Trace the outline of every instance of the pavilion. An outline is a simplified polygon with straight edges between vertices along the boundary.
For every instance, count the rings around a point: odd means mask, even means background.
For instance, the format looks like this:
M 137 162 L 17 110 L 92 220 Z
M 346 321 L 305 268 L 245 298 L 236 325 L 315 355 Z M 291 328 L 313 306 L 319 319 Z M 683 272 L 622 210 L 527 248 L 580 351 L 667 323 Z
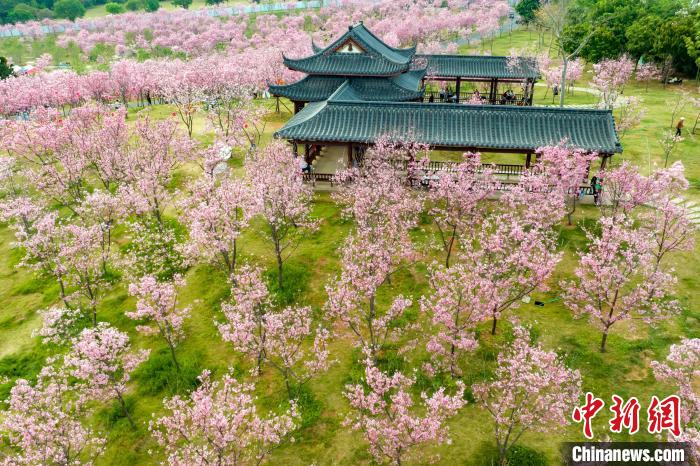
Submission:
M 335 172 L 360 160 L 366 148 L 382 137 L 412 140 L 430 145 L 434 150 L 510 153 L 524 154 L 523 165 L 496 164 L 496 174 L 517 175 L 530 165 L 537 148 L 563 142 L 599 154 L 602 168 L 613 154 L 622 151 L 611 110 L 602 110 L 531 106 L 533 86 L 537 76 L 536 67 L 527 60 L 516 60 L 515 66 L 505 57 L 476 57 L 445 55 L 415 55 L 415 48 L 399 49 L 388 46 L 360 23 L 326 48 L 314 47 L 315 54 L 301 59 L 284 59 L 285 66 L 308 74 L 298 82 L 283 86 L 269 86 L 273 95 L 287 97 L 295 103 L 295 114 L 274 136 L 292 142 L 296 154 L 302 147 L 304 158 L 315 166 L 314 180 L 330 179 Z M 464 81 L 490 82 L 490 90 L 480 104 L 471 104 L 476 98 L 466 99 L 457 91 L 450 99 L 426 98 L 424 80 L 454 80 L 458 91 Z M 504 102 L 498 95 L 498 83 L 522 82 L 525 96 Z

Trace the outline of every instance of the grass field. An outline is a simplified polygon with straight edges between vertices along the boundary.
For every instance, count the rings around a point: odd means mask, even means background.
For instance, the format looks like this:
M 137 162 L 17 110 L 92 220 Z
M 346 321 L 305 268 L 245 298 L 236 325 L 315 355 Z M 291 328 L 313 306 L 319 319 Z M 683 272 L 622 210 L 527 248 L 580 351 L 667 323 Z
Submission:
M 218 377 L 230 367 L 244 375 L 249 367 L 220 337 L 213 320 L 220 317 L 219 304 L 230 293 L 224 274 L 210 267 L 198 266 L 189 271 L 181 302 L 194 308 L 186 327 L 187 336 L 179 350 L 184 375 L 177 381 L 165 345 L 135 332 L 135 324 L 123 314 L 135 307 L 123 284 L 118 282 L 99 306 L 98 317 L 128 332 L 135 346 L 153 349 L 150 359 L 138 369 L 130 385 L 128 401 L 139 429 L 132 430 L 116 405 L 101 407 L 92 421 L 108 438 L 108 450 L 98 463 L 112 465 L 155 464 L 162 459 L 146 429 L 152 413 L 160 414 L 162 397 L 187 392 L 194 386 L 194 377 L 207 367 Z M 665 358 L 669 346 L 684 336 L 700 338 L 700 245 L 694 252 L 673 257 L 679 280 L 677 296 L 683 307 L 681 314 L 652 330 L 637 319 L 613 327 L 609 342 L 609 352 L 601 354 L 598 349 L 600 334 L 585 320 L 574 320 L 571 313 L 558 301 L 539 307 L 524 303 L 514 312 L 526 323 L 531 324 L 538 340 L 547 348 L 559 352 L 570 367 L 581 370 L 584 388 L 609 401 L 611 394 L 648 400 L 652 394 L 666 396 L 672 389 L 655 381 L 648 362 Z M 339 329 L 331 347 L 333 357 L 339 361 L 329 372 L 314 380 L 299 399 L 304 418 L 295 442 L 274 451 L 270 463 L 283 465 L 370 464 L 370 458 L 361 436 L 341 426 L 342 416 L 349 408 L 341 393 L 345 384 L 358 378 L 357 354 L 348 335 Z M 34 378 L 51 350 L 30 335 L 39 324 L 37 311 L 57 302 L 58 287 L 17 266 L 23 252 L 12 248 L 13 234 L 7 226 L 0 226 L 0 359 L 0 376 Z M 339 209 L 328 194 L 316 194 L 313 213 L 321 222 L 321 230 L 305 238 L 287 265 L 287 280 L 294 286 L 285 292 L 296 302 L 310 305 L 319 317 L 326 297 L 323 285 L 338 273 L 338 249 L 352 225 L 340 217 Z M 647 92 L 642 85 L 630 83 L 624 94 L 642 96 L 647 113 L 639 128 L 630 131 L 623 141 L 624 153 L 614 158 L 614 164 L 628 159 L 647 173 L 654 164 L 662 164 L 659 141 L 660 133 L 671 126 L 671 108 L 681 89 L 697 94 L 697 82 L 675 87 L 652 84 Z M 490 465 L 495 453 L 492 419 L 477 405 L 471 402 L 450 423 L 453 445 L 425 448 L 426 454 L 439 453 L 441 465 Z M 558 296 L 558 280 L 569 276 L 575 264 L 574 253 L 585 245 L 583 228 L 596 220 L 597 209 L 582 206 L 575 215 L 575 226 L 559 226 L 559 241 L 565 256 L 550 283 L 551 291 L 533 296 L 546 302 Z M 496 354 L 509 335 L 507 324 L 492 338 L 485 325 L 480 330 L 480 345 L 464 377 L 468 385 L 486 378 L 493 372 Z M 582 439 L 579 426 L 568 427 L 552 435 L 526 434 L 520 442 L 553 465 L 559 464 L 559 441 Z M 700 130 L 697 135 L 687 134 L 672 158 L 684 161 L 691 186 L 687 197 L 700 201 Z M 417 300 L 427 289 L 425 264 L 433 260 L 428 252 L 423 259 L 392 280 L 391 295 L 402 293 Z M 275 373 L 265 372 L 257 384 L 260 406 L 277 410 L 287 403 L 283 382 Z M 243 258 L 274 270 L 272 248 L 259 237 L 254 224 L 242 239 Z M 506 53 L 512 47 L 521 47 L 538 38 L 526 30 L 496 39 L 493 44 L 494 54 Z M 428 358 L 420 346 L 405 364 L 392 359 L 385 364 L 411 371 Z M 282 114 L 268 113 L 263 145 L 290 115 L 286 110 Z M 595 96 L 579 90 L 566 99 L 568 103 L 595 104 Z M 433 227 L 423 223 L 413 234 L 418 244 L 424 244 Z M 195 136 L 204 143 L 213 137 L 205 132 L 201 117 L 195 123 Z M 148 109 L 153 118 L 164 118 L 173 111 L 167 105 Z M 685 116 L 690 130 L 698 110 L 688 107 L 677 116 Z M 551 97 L 545 97 L 545 88 L 537 87 L 535 104 L 551 104 Z M 597 416 L 593 427 L 599 432 L 607 431 L 607 416 Z M 181 185 L 195 172 L 187 166 L 176 178 Z M 12 384 L 0 385 L 0 398 L 5 399 Z M 240 171 L 241 158 L 233 158 L 232 166 Z M 586 88 L 589 74 L 576 85 Z M 629 436 L 617 435 L 612 439 L 629 441 Z M 636 439 L 651 439 L 647 434 L 637 434 Z M 421 320 L 415 305 L 412 315 Z M 419 388 L 429 388 L 421 381 Z
M 101 17 L 109 15 L 108 14 L 105 9 L 105 5 L 98 5 L 87 9 L 84 18 L 88 19 Z M 207 5 L 204 0 L 193 0 L 191 5 L 189 6 L 189 10 L 193 10 L 217 6 L 215 5 Z M 252 2 L 245 0 L 228 0 L 218 6 L 222 7 L 252 4 Z M 161 9 L 171 11 L 182 7 L 174 5 L 169 1 L 163 1 L 159 4 Z

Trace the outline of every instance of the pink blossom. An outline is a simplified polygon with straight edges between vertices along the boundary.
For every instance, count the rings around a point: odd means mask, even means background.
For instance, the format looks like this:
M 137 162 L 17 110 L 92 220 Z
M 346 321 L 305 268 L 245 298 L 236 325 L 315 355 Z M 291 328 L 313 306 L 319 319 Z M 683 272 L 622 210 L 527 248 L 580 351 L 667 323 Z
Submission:
M 472 387 L 476 399 L 483 404 L 495 422 L 495 435 L 501 462 L 505 460 L 508 451 L 519 439 L 527 430 L 546 433 L 559 429 L 569 423 L 569 417 L 581 394 L 581 377 L 578 371 L 568 369 L 554 352 L 544 350 L 541 345 L 531 345 L 529 331 L 522 327 L 514 327 L 515 340 L 499 354 L 498 365 L 494 379 L 488 382 L 477 384 Z
M 396 465 L 403 464 L 410 456 L 421 461 L 420 446 L 426 443 L 449 443 L 449 430 L 445 424 L 448 419 L 456 414 L 467 402 L 463 399 L 465 387 L 461 381 L 457 381 L 457 391 L 454 396 L 446 394 L 444 386 L 437 389 L 433 395 L 421 394 L 420 415 L 416 411 L 416 404 L 411 393 L 415 380 L 397 372 L 392 375 L 385 374 L 374 365 L 371 358 L 367 357 L 365 364 L 365 384 L 347 385 L 344 394 L 354 410 L 346 417 L 345 424 L 355 430 L 362 431 L 366 440 L 369 444 L 369 451 L 377 462 L 389 462 Z
M 252 394 L 254 386 L 240 383 L 231 375 L 226 373 L 220 381 L 212 381 L 209 371 L 204 371 L 200 377 L 201 384 L 191 395 L 189 399 L 184 399 L 179 396 L 164 400 L 164 406 L 170 413 L 150 422 L 149 429 L 156 440 L 165 450 L 168 464 L 175 466 L 201 466 L 214 464 L 261 464 L 275 447 L 288 440 L 290 434 L 295 428 L 299 415 L 294 404 L 283 414 L 263 417 L 259 414 Z

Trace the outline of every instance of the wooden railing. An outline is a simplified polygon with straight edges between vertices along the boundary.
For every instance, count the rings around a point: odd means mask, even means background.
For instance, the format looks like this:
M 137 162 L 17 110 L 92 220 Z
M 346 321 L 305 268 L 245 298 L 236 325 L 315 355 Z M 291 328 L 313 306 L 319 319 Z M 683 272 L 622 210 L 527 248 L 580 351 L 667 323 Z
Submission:
M 457 97 L 456 93 L 431 90 L 425 90 L 422 101 L 425 103 L 457 103 Z M 496 96 L 495 100 L 490 100 L 488 95 L 481 95 L 482 103 L 496 105 L 517 105 L 521 106 L 525 105 L 529 105 L 529 103 L 523 94 L 513 94 L 512 98 L 508 99 L 501 95 Z M 459 103 L 468 103 L 473 97 L 473 93 L 469 92 L 460 92 Z
M 509 164 L 482 164 L 478 172 L 482 172 L 487 169 L 493 169 L 493 174 L 500 175 L 522 175 L 525 169 L 525 165 Z M 460 162 L 443 161 L 430 161 L 424 166 L 420 165 L 420 170 L 428 172 L 452 172 L 456 171 L 460 164 Z M 394 166 L 396 169 L 405 171 L 408 167 L 408 162 L 404 160 L 405 161 L 395 161 Z

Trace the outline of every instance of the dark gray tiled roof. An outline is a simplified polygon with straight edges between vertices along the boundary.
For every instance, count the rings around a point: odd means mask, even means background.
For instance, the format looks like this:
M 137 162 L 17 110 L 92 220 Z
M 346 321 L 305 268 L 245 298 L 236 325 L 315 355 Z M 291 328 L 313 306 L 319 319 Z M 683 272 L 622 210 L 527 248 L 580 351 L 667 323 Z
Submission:
M 535 60 L 528 58 L 518 58 L 513 67 L 508 67 L 508 57 L 498 56 L 439 55 L 415 55 L 416 60 L 424 59 L 427 63 L 428 73 L 435 76 L 444 77 L 470 77 L 475 78 L 536 79 L 540 75 Z
M 425 70 L 416 70 L 403 73 L 397 76 L 386 78 L 364 77 L 353 77 L 346 79 L 361 100 L 386 101 L 409 101 L 421 98 L 424 94 L 419 83 L 425 74 Z M 334 76 L 310 75 L 295 83 L 284 86 L 270 86 L 270 92 L 274 95 L 285 97 L 295 101 L 312 102 L 326 100 L 345 82 L 346 78 Z
M 288 121 L 286 125 L 275 134 L 279 138 L 302 141 L 372 143 L 382 136 L 407 137 L 434 146 L 498 150 L 533 150 L 541 146 L 557 144 L 565 139 L 568 144 L 588 150 L 609 154 L 621 152 L 621 146 L 615 130 L 612 113 L 608 110 L 595 110 L 552 107 L 529 107 L 451 104 L 393 103 L 361 100 L 348 84 L 343 84 L 329 100 L 310 104 Z
M 363 24 L 359 24 L 351 27 L 346 33 L 327 47 L 321 50 L 314 45 L 314 55 L 299 59 L 291 59 L 284 57 L 284 63 L 288 68 L 310 74 L 338 75 L 347 76 L 392 76 L 408 70 L 416 48 L 404 49 L 397 49 L 387 45 L 367 29 Z M 334 51 L 348 40 L 352 40 L 364 49 L 365 53 L 338 53 Z

